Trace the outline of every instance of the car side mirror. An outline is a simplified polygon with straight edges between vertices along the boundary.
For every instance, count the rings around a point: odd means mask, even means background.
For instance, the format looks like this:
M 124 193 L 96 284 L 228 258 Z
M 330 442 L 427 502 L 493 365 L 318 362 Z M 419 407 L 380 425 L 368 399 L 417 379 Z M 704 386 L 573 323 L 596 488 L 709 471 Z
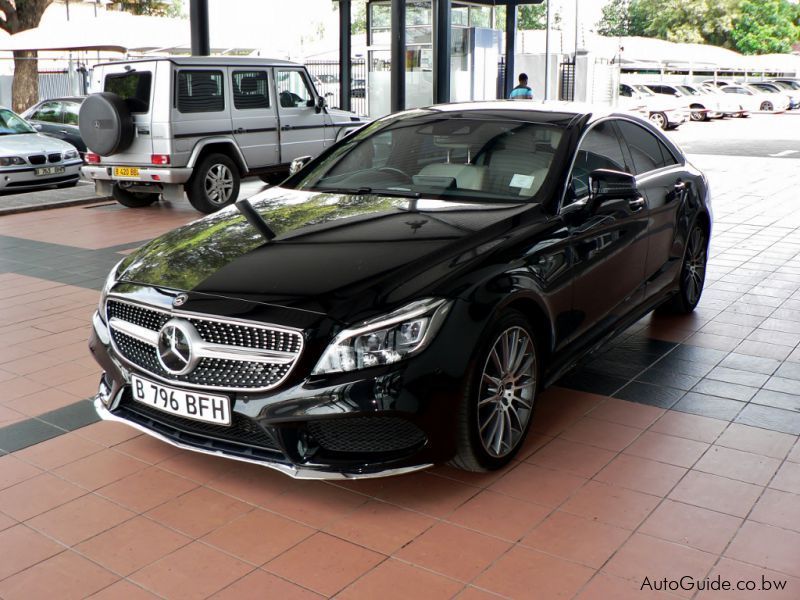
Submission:
M 316 113 L 320 113 L 321 111 L 327 107 L 327 102 L 324 96 L 317 96 L 316 99 L 315 105 L 315 109 Z
M 635 177 L 629 173 L 608 169 L 598 169 L 591 172 L 589 176 L 589 204 L 594 211 L 604 202 L 612 200 L 631 200 L 640 197 Z
M 38 131 L 41 131 L 42 129 L 42 125 L 38 123 L 29 123 L 32 127 Z
M 302 156 L 294 159 L 290 164 L 289 174 L 293 175 L 302 169 L 306 164 L 312 160 L 312 156 Z

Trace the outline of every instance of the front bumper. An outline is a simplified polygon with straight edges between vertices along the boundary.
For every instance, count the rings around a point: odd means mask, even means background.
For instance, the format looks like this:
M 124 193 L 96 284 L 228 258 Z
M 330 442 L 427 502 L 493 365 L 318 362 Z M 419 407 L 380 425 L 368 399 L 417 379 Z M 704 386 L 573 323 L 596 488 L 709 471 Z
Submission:
M 100 418 L 124 423 L 152 436 L 180 448 L 262 465 L 299 479 L 346 479 L 380 477 L 407 473 L 427 468 L 448 455 L 447 443 L 432 441 L 436 428 L 441 428 L 442 414 L 425 414 L 427 407 L 447 408 L 450 391 L 428 384 L 402 386 L 402 373 L 386 371 L 369 376 L 354 374 L 345 383 L 340 375 L 335 381 L 313 384 L 303 381 L 275 393 L 258 396 L 231 393 L 233 420 L 229 428 L 199 424 L 133 401 L 129 385 L 132 369 L 116 358 L 107 326 L 95 313 L 90 349 L 104 370 L 94 405 Z M 403 448 L 377 447 L 388 440 L 410 442 Z M 414 397 L 396 400 L 403 394 Z M 151 377 L 145 371 L 140 376 Z
M 96 182 L 100 181 L 155 184 L 185 184 L 190 178 L 193 170 L 189 168 L 168 167 L 163 168 L 143 166 L 139 168 L 139 177 L 115 177 L 113 174 L 113 166 L 97 165 L 87 165 L 82 168 L 82 172 L 85 178 Z
M 47 164 L 42 167 L 64 167 L 64 172 L 59 174 L 36 176 L 36 170 L 41 167 L 35 166 L 0 169 L 0 191 L 18 191 L 34 189 L 73 182 L 79 180 L 82 161 L 77 160 L 69 163 L 59 164 Z

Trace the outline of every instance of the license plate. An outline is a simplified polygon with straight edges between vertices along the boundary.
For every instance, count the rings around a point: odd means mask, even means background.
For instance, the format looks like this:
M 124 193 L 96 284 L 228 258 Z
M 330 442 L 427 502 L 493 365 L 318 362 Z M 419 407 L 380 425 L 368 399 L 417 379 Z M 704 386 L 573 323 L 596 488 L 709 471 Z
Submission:
M 230 425 L 230 401 L 228 397 L 211 395 L 200 392 L 189 391 L 170 387 L 131 375 L 132 396 L 135 401 L 148 405 L 167 413 L 195 420 L 221 425 Z
M 116 167 L 112 170 L 115 177 L 136 178 L 140 177 L 140 169 L 136 167 Z
M 63 174 L 65 171 L 65 167 L 44 167 L 35 169 L 35 175 L 38 176 L 48 175 Z

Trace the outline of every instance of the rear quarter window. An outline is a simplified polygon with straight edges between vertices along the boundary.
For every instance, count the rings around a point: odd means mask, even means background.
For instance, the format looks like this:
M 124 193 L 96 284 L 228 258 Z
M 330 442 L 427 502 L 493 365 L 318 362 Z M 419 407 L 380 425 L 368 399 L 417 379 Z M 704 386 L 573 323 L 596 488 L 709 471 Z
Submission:
M 222 71 L 197 70 L 182 70 L 177 73 L 177 107 L 180 113 L 218 112 L 224 110 L 225 104 L 223 82 L 223 75 Z
M 129 108 L 132 113 L 149 113 L 152 82 L 152 74 L 147 71 L 134 71 L 123 73 L 116 73 L 106 75 L 104 83 L 104 91 L 113 93 L 118 95 L 127 103 Z

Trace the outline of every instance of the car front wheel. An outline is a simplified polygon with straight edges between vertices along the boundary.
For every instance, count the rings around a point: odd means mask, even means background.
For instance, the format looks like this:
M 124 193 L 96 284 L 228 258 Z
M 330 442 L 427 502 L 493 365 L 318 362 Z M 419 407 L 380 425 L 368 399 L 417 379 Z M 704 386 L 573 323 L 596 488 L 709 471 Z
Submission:
M 186 188 L 186 192 L 190 202 L 196 210 L 208 214 L 215 212 L 235 201 L 238 197 L 240 185 L 240 174 L 237 166 L 230 158 L 222 154 L 211 154 L 203 159 L 195 169 L 192 178 Z
M 768 101 L 764 101 L 766 102 L 762 102 L 761 107 L 760 107 L 762 111 L 769 112 L 773 111 L 773 104 Z
M 662 112 L 658 112 L 651 114 L 649 118 L 652 123 L 661 129 L 665 131 L 668 127 L 669 123 L 667 116 Z
M 518 311 L 507 310 L 498 317 L 482 340 L 459 411 L 458 422 L 458 449 L 452 463 L 456 467 L 470 471 L 487 471 L 499 469 L 509 463 L 523 444 L 532 420 L 539 380 L 539 356 L 536 337 L 528 320 Z

